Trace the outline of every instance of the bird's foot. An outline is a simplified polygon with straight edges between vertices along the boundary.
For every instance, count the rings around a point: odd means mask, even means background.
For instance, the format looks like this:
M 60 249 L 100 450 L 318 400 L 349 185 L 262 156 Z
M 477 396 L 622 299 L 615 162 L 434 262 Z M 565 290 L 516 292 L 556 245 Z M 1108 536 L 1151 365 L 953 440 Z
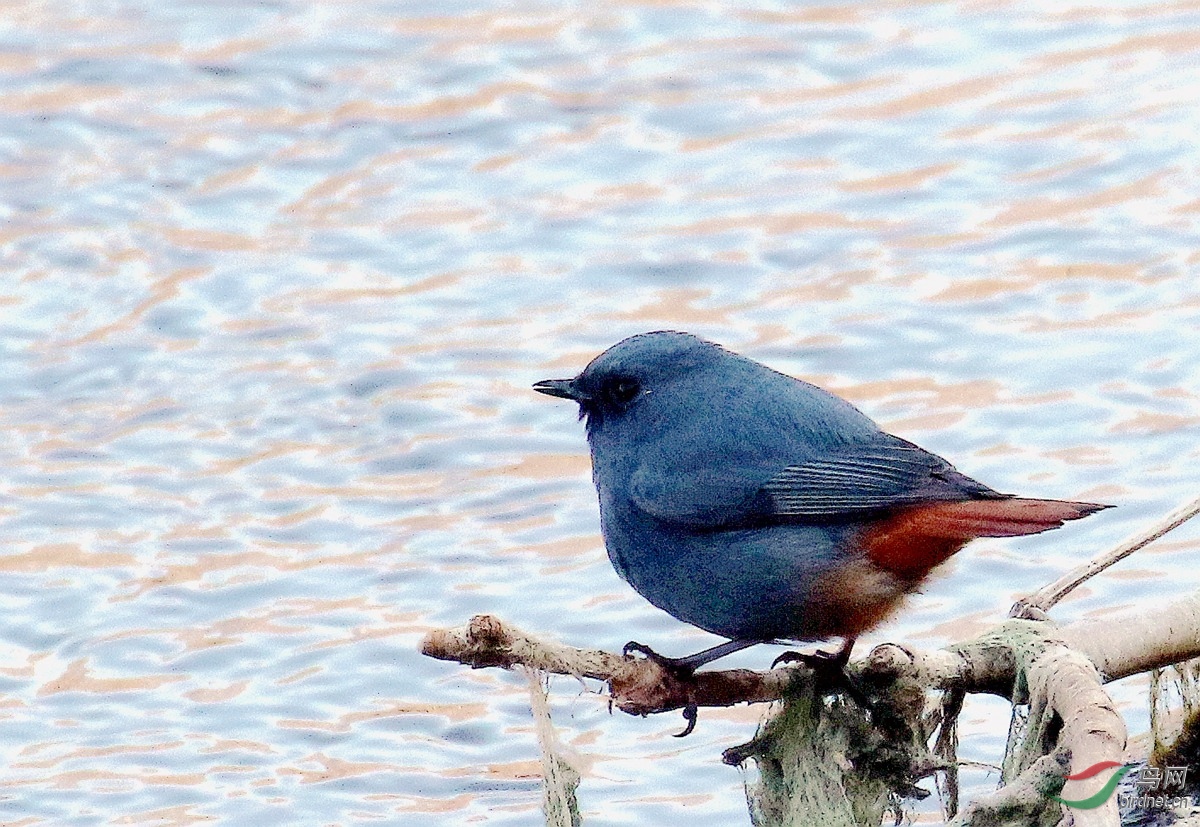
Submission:
M 648 646 L 631 640 L 623 648 L 622 653 L 624 657 L 629 658 L 634 652 L 657 664 L 674 677 L 680 680 L 690 680 L 695 671 L 695 667 L 690 662 L 688 658 L 672 658 L 660 654 Z
M 637 653 L 658 665 L 673 678 L 678 681 L 691 682 L 696 667 L 686 658 L 672 658 L 662 655 L 645 645 L 631 640 L 623 648 L 622 653 L 627 658 L 631 657 L 633 653 Z M 686 722 L 685 730 L 675 733 L 673 737 L 686 737 L 694 730 L 698 717 L 698 706 L 694 704 L 687 704 L 683 710 L 683 716 Z
M 834 652 L 819 650 L 809 653 L 790 651 L 781 654 L 772 662 L 771 669 L 786 663 L 803 663 L 815 672 L 831 672 L 842 673 L 849 660 L 849 650 L 844 648 Z
M 810 653 L 789 651 L 781 654 L 772 663 L 772 668 L 786 663 L 803 663 L 813 672 L 819 689 L 840 689 L 866 711 L 871 712 L 873 707 L 857 680 L 846 671 L 851 647 L 847 645 L 835 653 L 820 650 Z

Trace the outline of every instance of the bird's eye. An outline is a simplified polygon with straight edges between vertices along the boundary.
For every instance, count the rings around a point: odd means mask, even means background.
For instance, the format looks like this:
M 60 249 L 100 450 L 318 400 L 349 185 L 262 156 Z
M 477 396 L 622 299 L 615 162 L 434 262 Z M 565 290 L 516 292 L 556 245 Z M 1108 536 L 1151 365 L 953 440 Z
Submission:
M 630 379 L 621 379 L 610 385 L 608 395 L 612 402 L 621 407 L 627 406 L 638 397 L 641 392 L 641 386 L 637 381 Z

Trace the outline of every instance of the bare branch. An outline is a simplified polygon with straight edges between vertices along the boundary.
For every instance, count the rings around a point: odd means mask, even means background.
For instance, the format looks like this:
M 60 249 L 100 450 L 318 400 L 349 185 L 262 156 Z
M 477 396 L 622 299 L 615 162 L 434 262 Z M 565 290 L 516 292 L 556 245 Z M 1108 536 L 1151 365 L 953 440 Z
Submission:
M 600 650 L 585 650 L 535 638 L 491 615 L 476 615 L 461 629 L 440 629 L 429 632 L 421 643 L 421 653 L 437 659 L 459 662 L 474 668 L 491 667 L 511 668 L 519 663 L 546 672 L 606 680 L 619 670 L 624 659 L 618 655 Z
M 1108 682 L 1200 656 L 1200 593 L 1182 600 L 1163 606 L 1126 613 L 1116 617 L 1104 617 L 1076 622 L 1060 629 L 1059 634 L 1066 644 L 1086 654 Z
M 1057 748 L 1071 754 L 1072 771 L 1079 771 L 1106 761 L 1122 762 L 1127 736 L 1125 723 L 1102 686 L 1102 678 L 1093 663 L 1081 653 L 1064 645 L 1049 646 L 1027 671 L 1031 697 L 1045 699 L 1044 712 L 1036 727 L 1043 731 L 1051 729 L 1051 720 L 1060 721 L 1062 727 L 1056 738 Z M 1118 825 L 1119 817 L 1116 798 L 1112 798 L 1095 808 L 1072 811 L 1076 827 Z M 1068 800 L 1084 800 L 1099 790 L 1106 779 L 1098 778 L 1068 782 L 1061 795 Z M 1033 743 L 1027 736 L 1026 746 L 1038 749 L 1038 754 L 1053 745 Z
M 794 743 L 831 744 L 831 731 L 854 730 L 838 770 L 853 810 L 868 810 L 875 824 L 882 789 L 901 796 L 914 793 L 913 781 L 946 764 L 922 749 L 926 738 L 884 737 L 882 752 L 872 738 L 894 715 L 930 690 L 995 694 L 1029 706 L 1029 723 L 1020 746 L 1006 762 L 1006 775 L 1013 779 L 1003 790 L 978 800 L 952 822 L 963 827 L 1030 823 L 1029 814 L 1048 807 L 1045 789 L 1057 794 L 1066 771 L 1053 764 L 1071 753 L 1076 771 L 1102 761 L 1122 760 L 1125 728 L 1101 683 L 1200 655 L 1200 594 L 1164 607 L 1058 627 L 1048 621 L 1012 619 L 974 639 L 942 650 L 923 651 L 892 644 L 879 645 L 849 669 L 872 699 L 872 713 L 856 713 L 871 725 L 860 726 L 855 714 L 831 717 L 831 706 L 808 704 L 816 712 L 812 731 Z M 487 615 L 474 617 L 463 629 L 430 631 L 421 645 L 424 654 L 477 667 L 526 665 L 543 671 L 607 681 L 613 703 L 627 713 L 643 715 L 693 706 L 725 706 L 741 703 L 814 696 L 813 673 L 801 666 L 759 671 L 746 670 L 702 671 L 687 679 L 673 675 L 653 661 L 540 640 Z M 1111 803 L 1092 811 L 1073 811 L 1077 824 L 1112 825 L 1117 817 Z M 758 738 L 730 752 L 727 759 L 738 763 L 759 754 L 765 742 Z M 1065 799 L 1087 799 L 1096 780 L 1068 783 Z M 892 776 L 861 772 L 872 763 L 901 769 Z M 790 772 L 805 777 L 802 763 L 792 762 Z M 896 719 L 915 720 L 922 715 L 912 710 Z M 819 800 L 804 792 L 806 807 Z M 1052 763 L 1041 754 L 1058 749 Z M 857 705 L 841 705 L 853 713 Z
M 851 667 L 868 684 L 885 685 L 904 675 L 931 689 L 994 694 L 1011 699 L 1018 651 L 1058 641 L 1083 654 L 1096 665 L 1105 682 L 1200 656 L 1200 593 L 1168 606 L 1100 619 L 1082 621 L 1060 628 L 1043 621 L 1011 620 L 973 640 L 942 650 L 921 650 L 883 643 Z M 464 629 L 431 631 L 422 643 L 422 652 L 431 657 L 458 662 L 474 667 L 512 667 L 520 663 L 547 672 L 608 681 L 617 707 L 631 714 L 646 715 L 690 706 L 728 706 L 742 702 L 765 702 L 780 699 L 792 682 L 810 674 L 802 666 L 759 671 L 741 669 L 697 672 L 691 681 L 680 680 L 652 662 L 594 649 L 580 649 L 536 638 L 487 614 L 473 617 Z
M 624 712 L 640 716 L 692 706 L 728 706 L 744 702 L 765 702 L 779 699 L 795 677 L 806 669 L 788 667 L 761 672 L 743 669 L 699 672 L 690 680 L 681 680 L 650 660 L 629 658 L 599 650 L 585 650 L 537 639 L 488 615 L 472 617 L 464 630 L 436 630 L 428 634 L 421 644 L 422 653 L 439 659 L 455 661 L 474 667 L 511 667 L 522 664 L 547 672 L 608 681 L 614 703 Z

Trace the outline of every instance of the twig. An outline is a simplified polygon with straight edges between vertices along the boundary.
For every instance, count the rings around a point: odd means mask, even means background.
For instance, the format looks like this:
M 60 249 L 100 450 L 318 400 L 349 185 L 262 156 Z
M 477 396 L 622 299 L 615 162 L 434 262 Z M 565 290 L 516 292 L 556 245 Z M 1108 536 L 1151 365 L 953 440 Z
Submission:
M 1082 621 L 1059 628 L 1037 621 L 1011 620 L 973 640 L 942 650 L 920 650 L 883 643 L 851 667 L 860 680 L 882 686 L 905 674 L 930 689 L 985 693 L 1011 698 L 1016 667 L 1015 650 L 1050 639 L 1060 641 L 1088 657 L 1108 681 L 1200 656 L 1200 593 L 1170 605 L 1113 617 Z M 608 681 L 614 703 L 625 713 L 643 715 L 696 706 L 722 706 L 778 700 L 794 682 L 811 676 L 806 667 L 784 667 L 763 671 L 741 669 L 697 672 L 690 681 L 681 680 L 651 661 L 593 649 L 580 649 L 535 638 L 488 615 L 474 616 L 464 629 L 431 631 L 421 644 L 424 655 L 472 666 L 511 668 L 520 663 L 548 672 Z
M 521 664 L 547 672 L 606 680 L 621 668 L 623 657 L 600 650 L 585 650 L 535 638 L 491 615 L 476 615 L 461 629 L 439 629 L 428 632 L 421 644 L 421 654 L 438 659 L 458 662 L 476 668 L 496 666 L 506 668 Z
M 1042 619 L 1045 613 L 1074 589 L 1092 577 L 1173 530 L 1200 513 L 1200 497 L 1177 509 L 1145 530 L 1132 536 L 1110 551 L 1070 571 L 1052 583 L 1019 600 L 1010 611 L 1010 617 Z
M 729 706 L 744 702 L 765 702 L 780 699 L 793 680 L 809 670 L 802 667 L 787 667 L 761 672 L 743 669 L 699 672 L 690 680 L 682 680 L 649 659 L 635 659 L 599 650 L 585 650 L 537 639 L 488 615 L 479 615 L 472 618 L 463 630 L 434 630 L 421 643 L 421 653 L 435 658 L 459 662 L 474 667 L 511 667 L 522 664 L 548 672 L 608 681 L 614 704 L 628 714 L 645 715 L 693 706 Z

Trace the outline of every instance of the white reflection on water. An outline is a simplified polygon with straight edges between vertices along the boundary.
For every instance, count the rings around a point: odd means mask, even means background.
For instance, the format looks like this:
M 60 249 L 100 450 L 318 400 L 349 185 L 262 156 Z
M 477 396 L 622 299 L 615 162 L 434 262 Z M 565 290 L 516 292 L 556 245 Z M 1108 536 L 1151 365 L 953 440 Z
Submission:
M 32 8 L 7 35 L 0 103 L 2 394 L 1 572 L 8 621 L 0 642 L 0 728 L 5 755 L 0 814 L 12 823 L 295 823 L 530 824 L 539 821 L 536 747 L 520 679 L 428 661 L 415 653 L 422 632 L 486 611 L 564 641 L 616 648 L 632 637 L 680 652 L 706 639 L 647 606 L 616 578 L 604 557 L 582 434 L 570 411 L 530 392 L 531 381 L 571 372 L 621 336 L 654 328 L 685 328 L 842 393 L 880 421 L 1004 491 L 1113 501 L 1121 507 L 1047 538 L 976 543 L 879 635 L 934 646 L 986 627 L 1011 601 L 1194 493 L 1198 411 L 1195 159 L 1198 18 L 1186 5 L 1125 3 L 1049 10 L 1019 3 L 817 7 L 623 4 L 587 10 L 530 4 L 447 15 L 437 7 L 108 3 L 101 9 Z M 586 824 L 747 823 L 739 773 L 719 764 L 720 749 L 749 737 L 758 710 L 707 711 L 695 736 L 676 742 L 677 719 L 608 716 L 604 699 L 559 679 L 551 699 L 556 721 L 587 767 L 581 792 Z M 1065 619 L 1197 588 L 1194 528 L 1131 560 L 1060 609 Z M 964 757 L 995 760 L 1004 737 L 1001 711 L 969 705 Z M 1117 691 L 1134 730 L 1146 723 L 1138 686 Z M 748 652 L 738 662 L 763 667 L 771 654 Z

